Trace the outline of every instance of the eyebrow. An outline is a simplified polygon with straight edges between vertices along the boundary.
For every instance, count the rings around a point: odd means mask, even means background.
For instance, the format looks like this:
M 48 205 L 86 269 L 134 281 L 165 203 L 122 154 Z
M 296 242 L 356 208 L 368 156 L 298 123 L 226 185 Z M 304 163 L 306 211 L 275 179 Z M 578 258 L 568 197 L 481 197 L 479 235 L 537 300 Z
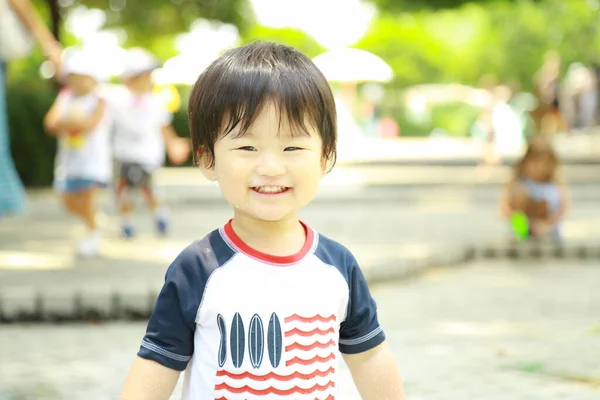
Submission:
M 291 131 L 286 134 L 277 133 L 276 137 L 282 139 L 303 139 L 310 138 L 312 135 L 307 131 L 300 129 L 299 132 L 303 134 L 295 134 Z M 234 136 L 231 136 L 228 134 L 225 136 L 229 136 L 233 139 L 240 139 L 246 137 L 252 138 L 256 138 L 256 135 L 250 130 L 248 130 L 241 135 L 238 134 Z
M 248 137 L 252 138 L 256 137 L 251 132 L 247 131 L 242 134 L 240 134 L 239 130 L 238 132 L 234 132 L 233 130 L 227 133 L 223 134 L 222 133 L 221 139 L 232 139 L 230 140 L 240 139 Z
M 232 137 L 235 139 L 239 139 L 247 137 L 254 138 L 257 136 L 252 133 L 253 132 L 247 131 L 242 134 L 239 133 L 239 132 L 234 136 Z

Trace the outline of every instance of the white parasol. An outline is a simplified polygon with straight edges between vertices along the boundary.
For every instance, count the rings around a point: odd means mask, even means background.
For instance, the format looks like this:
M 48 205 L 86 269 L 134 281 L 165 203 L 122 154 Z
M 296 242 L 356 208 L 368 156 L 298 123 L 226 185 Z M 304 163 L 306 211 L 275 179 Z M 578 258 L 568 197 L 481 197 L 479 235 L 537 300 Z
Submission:
M 314 58 L 313 61 L 329 81 L 344 82 L 389 82 L 393 77 L 393 73 L 392 69 L 387 63 L 377 56 L 369 52 L 363 50 L 352 48 L 341 48 L 328 51 Z

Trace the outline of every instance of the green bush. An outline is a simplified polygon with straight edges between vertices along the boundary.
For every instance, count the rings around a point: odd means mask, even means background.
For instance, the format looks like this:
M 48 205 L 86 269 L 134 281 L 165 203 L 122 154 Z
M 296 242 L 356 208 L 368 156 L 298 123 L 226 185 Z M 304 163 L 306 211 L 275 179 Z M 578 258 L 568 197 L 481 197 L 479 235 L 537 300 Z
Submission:
M 17 169 L 23 181 L 26 186 L 45 186 L 51 184 L 53 176 L 54 160 L 56 149 L 56 140 L 46 135 L 43 129 L 43 119 L 45 114 L 54 100 L 57 90 L 49 81 L 28 78 L 24 79 L 9 80 L 7 87 L 7 96 L 10 138 L 12 152 Z
M 392 117 L 398 125 L 401 137 L 427 137 L 437 128 L 441 129 L 447 133 L 449 137 L 464 138 L 468 137 L 470 128 L 476 118 L 478 113 L 478 109 L 465 103 L 456 102 L 447 104 L 431 106 L 428 111 L 428 117 L 421 123 L 416 122 L 406 116 L 407 110 L 403 107 L 383 107 L 383 115 Z
M 172 125 L 175 130 L 179 136 L 184 137 L 189 137 L 189 128 L 187 112 L 187 104 L 182 101 L 182 105 L 180 109 L 173 115 Z M 193 166 L 193 158 L 190 156 L 189 160 L 182 166 Z M 172 166 L 172 165 L 167 159 L 167 166 Z M 182 99 L 187 97 L 187 95 L 185 96 L 182 94 Z M 183 90 L 179 89 L 181 94 Z

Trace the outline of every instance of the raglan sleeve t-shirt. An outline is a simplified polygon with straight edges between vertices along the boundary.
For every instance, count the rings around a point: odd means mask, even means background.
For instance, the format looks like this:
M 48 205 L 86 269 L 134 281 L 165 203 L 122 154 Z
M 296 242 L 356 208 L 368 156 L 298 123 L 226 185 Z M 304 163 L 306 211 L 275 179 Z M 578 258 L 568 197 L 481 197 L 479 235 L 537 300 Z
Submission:
M 237 398 L 286 397 L 314 399 L 337 395 L 338 360 L 334 351 L 336 347 L 342 354 L 357 354 L 374 348 L 386 339 L 378 320 L 376 303 L 371 295 L 364 276 L 351 252 L 338 243 L 312 231 L 308 236 L 310 241 L 301 256 L 280 263 L 244 246 L 231 230 L 222 227 L 186 248 L 169 267 L 138 354 L 142 358 L 153 360 L 169 368 L 180 371 L 186 370 L 183 398 Z

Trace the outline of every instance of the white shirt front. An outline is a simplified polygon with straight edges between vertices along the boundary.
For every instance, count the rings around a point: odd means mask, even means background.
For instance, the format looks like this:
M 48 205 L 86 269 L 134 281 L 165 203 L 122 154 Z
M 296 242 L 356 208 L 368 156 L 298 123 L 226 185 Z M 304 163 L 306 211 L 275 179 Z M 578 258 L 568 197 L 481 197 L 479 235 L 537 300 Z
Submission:
M 114 115 L 114 138 L 113 145 L 115 159 L 120 162 L 136 163 L 143 166 L 150 172 L 163 165 L 165 158 L 165 145 L 162 133 L 162 128 L 171 123 L 172 115 L 165 109 L 158 96 L 150 92 L 140 95 L 135 94 L 126 88 L 116 91 L 110 96 L 111 109 Z
M 58 151 L 56 157 L 56 179 L 75 178 L 89 179 L 104 183 L 109 183 L 112 177 L 112 166 L 110 146 L 110 114 L 107 109 L 100 123 L 93 129 L 87 132 L 76 131 L 68 132 L 59 138 Z M 63 119 L 68 115 L 79 115 L 88 116 L 92 115 L 102 99 L 97 90 L 83 96 L 76 96 L 68 89 L 64 89 L 60 92 L 57 103 L 59 119 Z

